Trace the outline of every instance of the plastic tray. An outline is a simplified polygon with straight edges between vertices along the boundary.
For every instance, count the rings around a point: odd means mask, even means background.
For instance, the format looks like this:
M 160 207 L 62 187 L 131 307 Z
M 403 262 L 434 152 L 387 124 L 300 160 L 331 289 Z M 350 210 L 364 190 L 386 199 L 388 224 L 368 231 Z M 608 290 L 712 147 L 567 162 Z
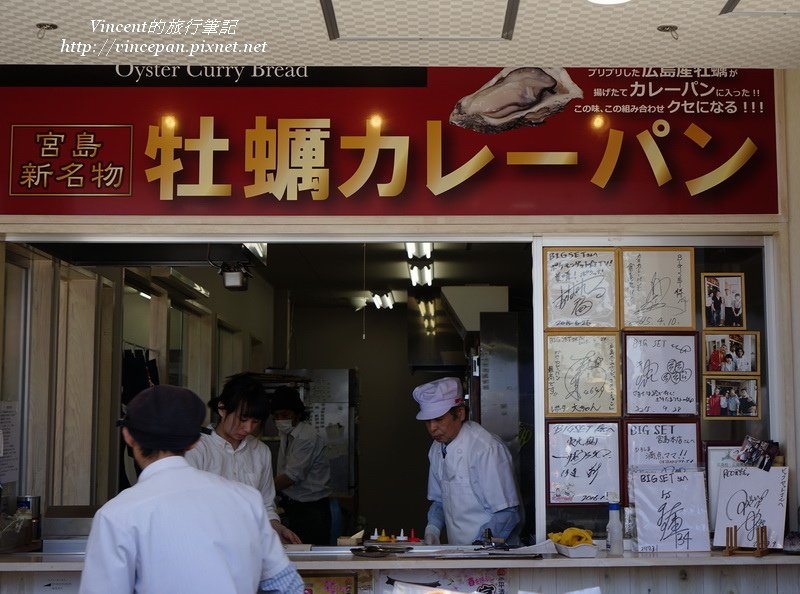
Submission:
M 598 549 L 597 545 L 585 543 L 573 546 L 568 546 L 555 543 L 555 546 L 559 554 L 572 558 L 591 558 L 597 556 Z

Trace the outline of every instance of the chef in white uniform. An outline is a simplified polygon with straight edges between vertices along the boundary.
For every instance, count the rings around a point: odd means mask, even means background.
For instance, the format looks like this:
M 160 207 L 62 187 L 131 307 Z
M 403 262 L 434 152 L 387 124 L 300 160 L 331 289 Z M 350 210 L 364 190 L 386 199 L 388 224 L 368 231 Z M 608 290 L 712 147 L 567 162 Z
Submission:
M 198 441 L 206 408 L 198 396 L 186 388 L 161 385 L 143 390 L 128 404 L 126 418 L 121 420 L 123 439 L 132 449 L 135 460 L 143 469 L 135 485 L 123 491 L 100 508 L 93 518 L 80 585 L 80 594 L 159 594 L 169 592 L 213 592 L 217 594 L 253 594 L 258 590 L 272 594 L 303 593 L 303 583 L 284 551 L 277 534 L 268 523 L 260 494 L 253 488 L 192 467 L 182 455 Z
M 486 528 L 490 529 L 493 537 L 503 538 L 512 542 L 516 540 L 521 519 L 519 496 L 514 478 L 512 458 L 509 451 L 499 438 L 482 428 L 479 424 L 467 420 L 467 412 L 460 381 L 449 376 L 414 388 L 413 396 L 421 408 L 416 418 L 425 422 L 428 432 L 434 440 L 428 455 L 430 461 L 427 498 L 431 501 L 425 532 L 425 544 L 440 544 L 441 529 L 446 526 L 448 544 L 466 545 L 482 539 Z

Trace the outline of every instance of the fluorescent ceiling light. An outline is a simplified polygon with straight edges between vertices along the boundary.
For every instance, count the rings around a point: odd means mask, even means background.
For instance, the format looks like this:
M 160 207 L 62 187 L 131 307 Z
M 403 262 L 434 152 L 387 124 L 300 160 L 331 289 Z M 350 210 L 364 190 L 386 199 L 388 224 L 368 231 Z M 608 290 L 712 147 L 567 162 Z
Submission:
M 415 242 L 406 242 L 405 244 L 407 255 L 409 259 L 416 258 L 431 258 L 432 252 L 432 242 L 423 242 L 419 243 Z
M 377 309 L 392 309 L 395 302 L 392 292 L 388 290 L 388 292 L 381 294 L 376 293 L 372 292 L 372 299 L 373 303 Z
M 152 298 L 153 297 L 149 294 L 142 291 L 141 290 L 138 294 L 142 297 L 148 300 L 151 300 Z
M 420 265 L 409 262 L 409 275 L 413 286 L 425 285 L 426 286 L 432 286 L 433 276 L 433 262 L 424 265 Z
M 434 302 L 431 300 L 421 300 L 418 302 L 418 306 L 421 316 L 424 318 L 429 318 L 434 316 L 435 312 Z

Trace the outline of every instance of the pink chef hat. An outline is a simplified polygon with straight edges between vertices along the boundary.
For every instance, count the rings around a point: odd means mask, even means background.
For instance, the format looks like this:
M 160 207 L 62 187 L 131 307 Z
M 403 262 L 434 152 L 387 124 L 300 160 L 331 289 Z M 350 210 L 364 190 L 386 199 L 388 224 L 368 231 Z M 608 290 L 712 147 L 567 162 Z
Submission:
M 418 386 L 413 391 L 413 396 L 420 406 L 420 411 L 415 417 L 419 420 L 430 420 L 438 418 L 455 406 L 463 404 L 464 400 L 460 381 L 453 377 L 446 377 Z

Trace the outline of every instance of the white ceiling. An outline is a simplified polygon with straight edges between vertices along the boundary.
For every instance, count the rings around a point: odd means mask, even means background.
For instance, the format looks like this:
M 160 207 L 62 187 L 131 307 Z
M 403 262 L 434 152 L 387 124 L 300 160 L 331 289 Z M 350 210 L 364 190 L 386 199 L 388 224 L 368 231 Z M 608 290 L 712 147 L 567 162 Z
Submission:
M 598 6 L 586 0 L 520 0 L 512 40 L 501 38 L 507 0 L 464 0 L 460 2 L 425 0 L 331 0 L 341 38 L 330 41 L 320 0 L 295 0 L 291 2 L 213 1 L 209 2 L 141 0 L 121 3 L 109 0 L 74 0 L 66 3 L 49 0 L 5 1 L 0 26 L 0 64 L 148 64 L 370 66 L 499 66 L 511 65 L 582 67 L 656 66 L 679 67 L 799 68 L 800 60 L 800 0 L 676 0 L 635 0 L 616 6 Z M 117 43 L 222 42 L 267 43 L 265 53 L 208 53 L 192 58 L 176 53 L 153 56 L 129 51 L 99 55 L 100 49 L 116 39 Z M 92 20 L 114 23 L 148 23 L 175 20 L 205 22 L 239 20 L 234 35 L 160 35 L 144 33 L 105 33 L 92 30 Z M 63 51 L 65 41 L 93 44 L 85 54 Z M 56 23 L 59 27 L 38 38 L 36 23 Z M 677 25 L 677 38 L 656 29 L 661 25 Z

